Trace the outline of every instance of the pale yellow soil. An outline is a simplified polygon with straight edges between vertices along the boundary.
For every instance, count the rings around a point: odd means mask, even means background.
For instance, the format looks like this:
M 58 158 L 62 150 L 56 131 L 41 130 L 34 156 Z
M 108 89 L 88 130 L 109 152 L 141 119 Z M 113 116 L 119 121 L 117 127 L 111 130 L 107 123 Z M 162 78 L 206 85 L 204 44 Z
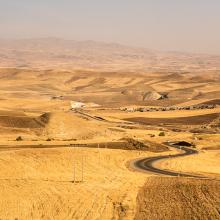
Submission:
M 210 220 L 208 219 L 216 220 L 220 219 L 219 207 L 220 199 L 219 195 L 220 193 L 220 180 L 205 180 L 188 178 L 170 177 L 151 177 L 153 178 L 148 178 L 145 184 L 139 192 L 137 199 L 138 206 L 136 215 L 134 220 L 144 220 L 148 219 L 155 220 L 160 220 L 164 219 L 169 220 L 184 220 L 193 219 Z
M 152 153 L 142 153 L 131 151 L 101 149 L 77 148 L 58 148 L 54 149 L 34 149 L 18 150 L 0 151 L 0 219 L 42 219 L 86 219 L 90 220 L 95 219 L 119 219 L 121 216 L 124 219 L 133 219 L 135 213 L 136 203 L 136 197 L 138 190 L 144 183 L 147 175 L 141 173 L 129 171 L 126 166 L 127 161 L 139 157 L 155 155 Z M 84 181 L 79 183 L 71 183 L 74 179 L 74 165 L 76 170 L 75 177 L 75 181 L 81 181 L 81 177 L 82 157 L 84 165 Z
M 164 160 L 156 162 L 155 165 L 159 167 L 164 169 L 168 169 L 182 172 L 195 173 L 199 173 L 205 175 L 205 176 L 220 177 L 220 135 L 218 134 L 199 134 L 188 138 L 189 142 L 191 138 L 191 143 L 193 143 L 196 145 L 196 149 L 198 152 L 198 154 L 191 155 L 186 157 L 177 158 L 173 158 L 168 160 Z M 187 138 L 184 139 L 187 140 Z
M 126 166 L 128 162 L 135 159 L 159 155 L 158 153 L 129 151 L 112 149 L 78 148 L 70 147 L 71 144 L 81 144 L 119 141 L 123 138 L 132 138 L 136 140 L 157 145 L 170 140 L 183 140 L 195 143 L 200 154 L 187 157 L 163 161 L 157 165 L 163 168 L 177 170 L 184 172 L 200 173 L 217 178 L 220 174 L 219 151 L 210 151 L 214 147 L 219 147 L 220 139 L 218 134 L 203 134 L 207 131 L 206 127 L 198 134 L 190 133 L 191 125 L 183 130 L 176 131 L 160 125 L 160 118 L 174 118 L 208 115 L 214 113 L 220 113 L 220 107 L 212 109 L 181 111 L 134 113 L 121 112 L 119 108 L 125 106 L 162 106 L 191 105 L 219 99 L 219 77 L 216 71 L 200 71 L 200 66 L 195 67 L 203 74 L 188 73 L 184 74 L 177 73 L 171 64 L 171 73 L 167 69 L 167 61 L 165 59 L 156 71 L 126 71 L 137 65 L 139 69 L 141 62 L 133 65 L 131 61 L 121 63 L 126 58 L 119 61 L 115 59 L 112 65 L 111 59 L 99 67 L 105 66 L 103 71 L 96 70 L 96 65 L 89 62 L 85 65 L 88 69 L 75 70 L 82 64 L 80 60 L 73 68 L 74 70 L 67 68 L 73 64 L 62 62 L 50 63 L 49 67 L 58 65 L 61 69 L 64 65 L 68 71 L 56 69 L 52 70 L 16 69 L 0 69 L 0 199 L 0 219 L 29 219 L 49 219 L 54 220 L 67 219 L 98 219 L 102 220 L 115 219 L 133 219 L 137 209 L 136 198 L 139 190 L 151 174 L 134 172 Z M 154 90 L 161 92 L 169 92 L 174 96 L 170 99 L 149 101 L 143 102 L 143 93 Z M 87 116 L 70 110 L 70 101 L 92 102 L 99 104 L 99 108 L 86 108 L 82 110 Z M 155 122 L 148 126 L 123 120 L 134 117 L 151 118 L 156 118 Z M 47 66 L 49 54 L 37 60 L 34 56 L 29 63 L 40 68 Z M 76 168 L 75 181 L 81 181 L 82 157 L 84 165 L 84 182 L 73 183 L 74 177 L 74 163 Z M 179 60 L 182 69 L 187 71 L 196 66 L 192 63 L 187 65 Z M 56 148 L 37 148 L 41 145 L 52 145 Z M 112 71 L 123 66 L 127 68 L 120 71 Z M 160 180 L 158 184 L 163 189 L 164 180 Z M 179 129 L 182 125 L 172 125 L 174 129 Z M 177 151 L 169 151 L 161 154 L 173 154 Z M 151 63 L 145 63 L 145 68 L 152 67 Z M 165 136 L 159 136 L 161 131 L 165 131 Z M 164 200 L 159 193 L 157 199 Z M 173 56 L 171 56 L 168 63 L 172 63 Z M 219 128 L 218 119 L 214 125 Z M 20 136 L 23 141 L 15 141 Z M 20 149 L 31 145 L 32 148 Z M 195 97 L 200 92 L 201 97 Z M 204 151 L 204 147 L 211 148 Z M 91 68 L 96 71 L 87 71 Z M 58 145 L 69 146 L 65 148 Z M 165 68 L 164 73 L 160 68 Z M 103 63 L 97 57 L 99 63 Z M 170 195 L 168 190 L 166 195 Z
M 103 116 L 107 116 L 111 115 L 111 117 L 116 118 L 125 118 L 123 119 L 137 117 L 156 118 L 168 118 L 185 117 L 196 116 L 215 113 L 220 113 L 220 107 L 213 109 L 191 110 L 172 111 L 156 112 L 125 112 L 121 111 L 108 113 L 109 112 L 100 112 L 100 115 Z
M 220 151 L 218 150 L 216 151 L 203 151 L 198 154 L 185 157 L 166 160 L 165 160 L 155 163 L 155 165 L 160 167 L 160 168 L 190 173 L 199 173 L 205 175 L 217 176 L 220 177 Z

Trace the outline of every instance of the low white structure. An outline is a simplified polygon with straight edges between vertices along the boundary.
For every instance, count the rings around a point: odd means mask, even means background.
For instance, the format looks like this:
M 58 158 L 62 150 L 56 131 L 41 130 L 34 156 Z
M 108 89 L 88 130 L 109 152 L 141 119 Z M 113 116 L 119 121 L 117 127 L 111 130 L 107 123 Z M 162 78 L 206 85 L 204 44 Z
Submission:
M 85 103 L 73 101 L 71 101 L 70 105 L 71 103 L 71 106 L 72 109 L 77 109 L 85 107 Z

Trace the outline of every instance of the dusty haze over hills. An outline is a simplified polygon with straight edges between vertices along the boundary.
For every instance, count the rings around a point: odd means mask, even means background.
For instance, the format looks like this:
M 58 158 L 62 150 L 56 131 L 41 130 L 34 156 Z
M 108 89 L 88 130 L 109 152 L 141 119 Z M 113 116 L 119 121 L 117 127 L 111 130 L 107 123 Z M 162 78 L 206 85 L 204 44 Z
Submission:
M 0 36 L 3 38 L 29 38 L 48 37 L 53 36 L 66 39 L 87 40 L 114 42 L 136 46 L 156 49 L 165 51 L 170 50 L 200 53 L 220 54 L 220 48 L 219 41 L 220 35 L 219 26 L 220 16 L 219 12 L 220 8 L 220 4 L 219 0 L 187 0 L 181 1 L 171 0 L 167 1 L 161 0 L 140 0 L 136 1 L 132 0 L 113 0 L 109 1 L 97 0 L 90 1 L 86 0 L 76 0 L 72 1 L 66 0 L 40 0 L 36 1 L 32 0 L 12 1 L 1 1 L 0 6 L 0 13 L 1 17 L 0 22 Z
M 220 70 L 220 56 L 174 52 L 162 52 L 148 49 L 131 47 L 112 43 L 103 43 L 92 41 L 81 41 L 65 40 L 57 38 L 41 38 L 39 39 L 13 40 L 0 40 L 0 67 L 21 67 L 43 69 L 53 68 L 66 69 L 78 69 L 83 68 L 95 70 L 100 69 L 112 71 L 113 70 L 134 70 L 165 71 L 169 70 L 178 71 L 195 71 Z

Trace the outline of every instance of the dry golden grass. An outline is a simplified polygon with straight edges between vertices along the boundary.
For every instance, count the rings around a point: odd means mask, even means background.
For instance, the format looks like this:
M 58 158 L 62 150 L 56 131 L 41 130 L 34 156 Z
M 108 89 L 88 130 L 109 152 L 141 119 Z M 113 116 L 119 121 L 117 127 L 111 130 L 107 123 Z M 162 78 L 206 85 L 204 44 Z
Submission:
M 157 166 L 161 167 L 164 169 L 174 170 L 177 171 L 191 173 L 199 173 L 204 175 L 205 176 L 212 176 L 216 177 L 216 176 L 220 177 L 220 159 L 219 161 L 220 154 L 219 150 L 215 150 L 211 151 L 202 151 L 198 154 L 181 158 L 175 159 L 165 160 L 157 163 Z
M 0 218 L 3 219 L 98 219 L 120 219 L 121 216 L 125 219 L 133 219 L 135 213 L 136 201 L 136 197 L 138 190 L 144 183 L 146 175 L 127 170 L 126 162 L 137 157 L 150 156 L 154 153 L 140 153 L 136 151 L 128 151 L 103 149 L 75 148 L 71 148 L 41 149 L 27 149 L 0 151 L 0 164 L 1 168 L 0 175 Z M 76 181 L 81 181 L 81 167 L 82 157 L 84 164 L 84 182 L 73 183 L 74 177 L 74 165 L 76 169 L 75 178 Z
M 162 178 L 158 177 L 158 178 L 152 177 L 154 178 L 148 178 L 143 188 L 139 192 L 137 199 L 138 206 L 137 213 L 135 217 L 136 220 L 141 220 L 150 219 L 154 220 L 163 219 L 171 220 L 174 219 L 179 220 L 198 219 L 202 219 L 206 220 L 211 219 L 216 220 L 220 218 L 219 208 L 220 198 L 219 196 L 220 192 L 220 181 L 212 180 L 204 180 L 185 178 Z

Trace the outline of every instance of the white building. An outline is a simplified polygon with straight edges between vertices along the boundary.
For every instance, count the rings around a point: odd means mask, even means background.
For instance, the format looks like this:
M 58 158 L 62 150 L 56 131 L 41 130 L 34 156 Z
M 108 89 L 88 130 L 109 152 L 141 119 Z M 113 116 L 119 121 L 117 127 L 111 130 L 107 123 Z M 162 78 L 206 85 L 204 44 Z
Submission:
M 85 107 L 85 103 L 73 101 L 71 101 L 70 105 L 71 103 L 71 106 L 72 109 L 77 109 Z

